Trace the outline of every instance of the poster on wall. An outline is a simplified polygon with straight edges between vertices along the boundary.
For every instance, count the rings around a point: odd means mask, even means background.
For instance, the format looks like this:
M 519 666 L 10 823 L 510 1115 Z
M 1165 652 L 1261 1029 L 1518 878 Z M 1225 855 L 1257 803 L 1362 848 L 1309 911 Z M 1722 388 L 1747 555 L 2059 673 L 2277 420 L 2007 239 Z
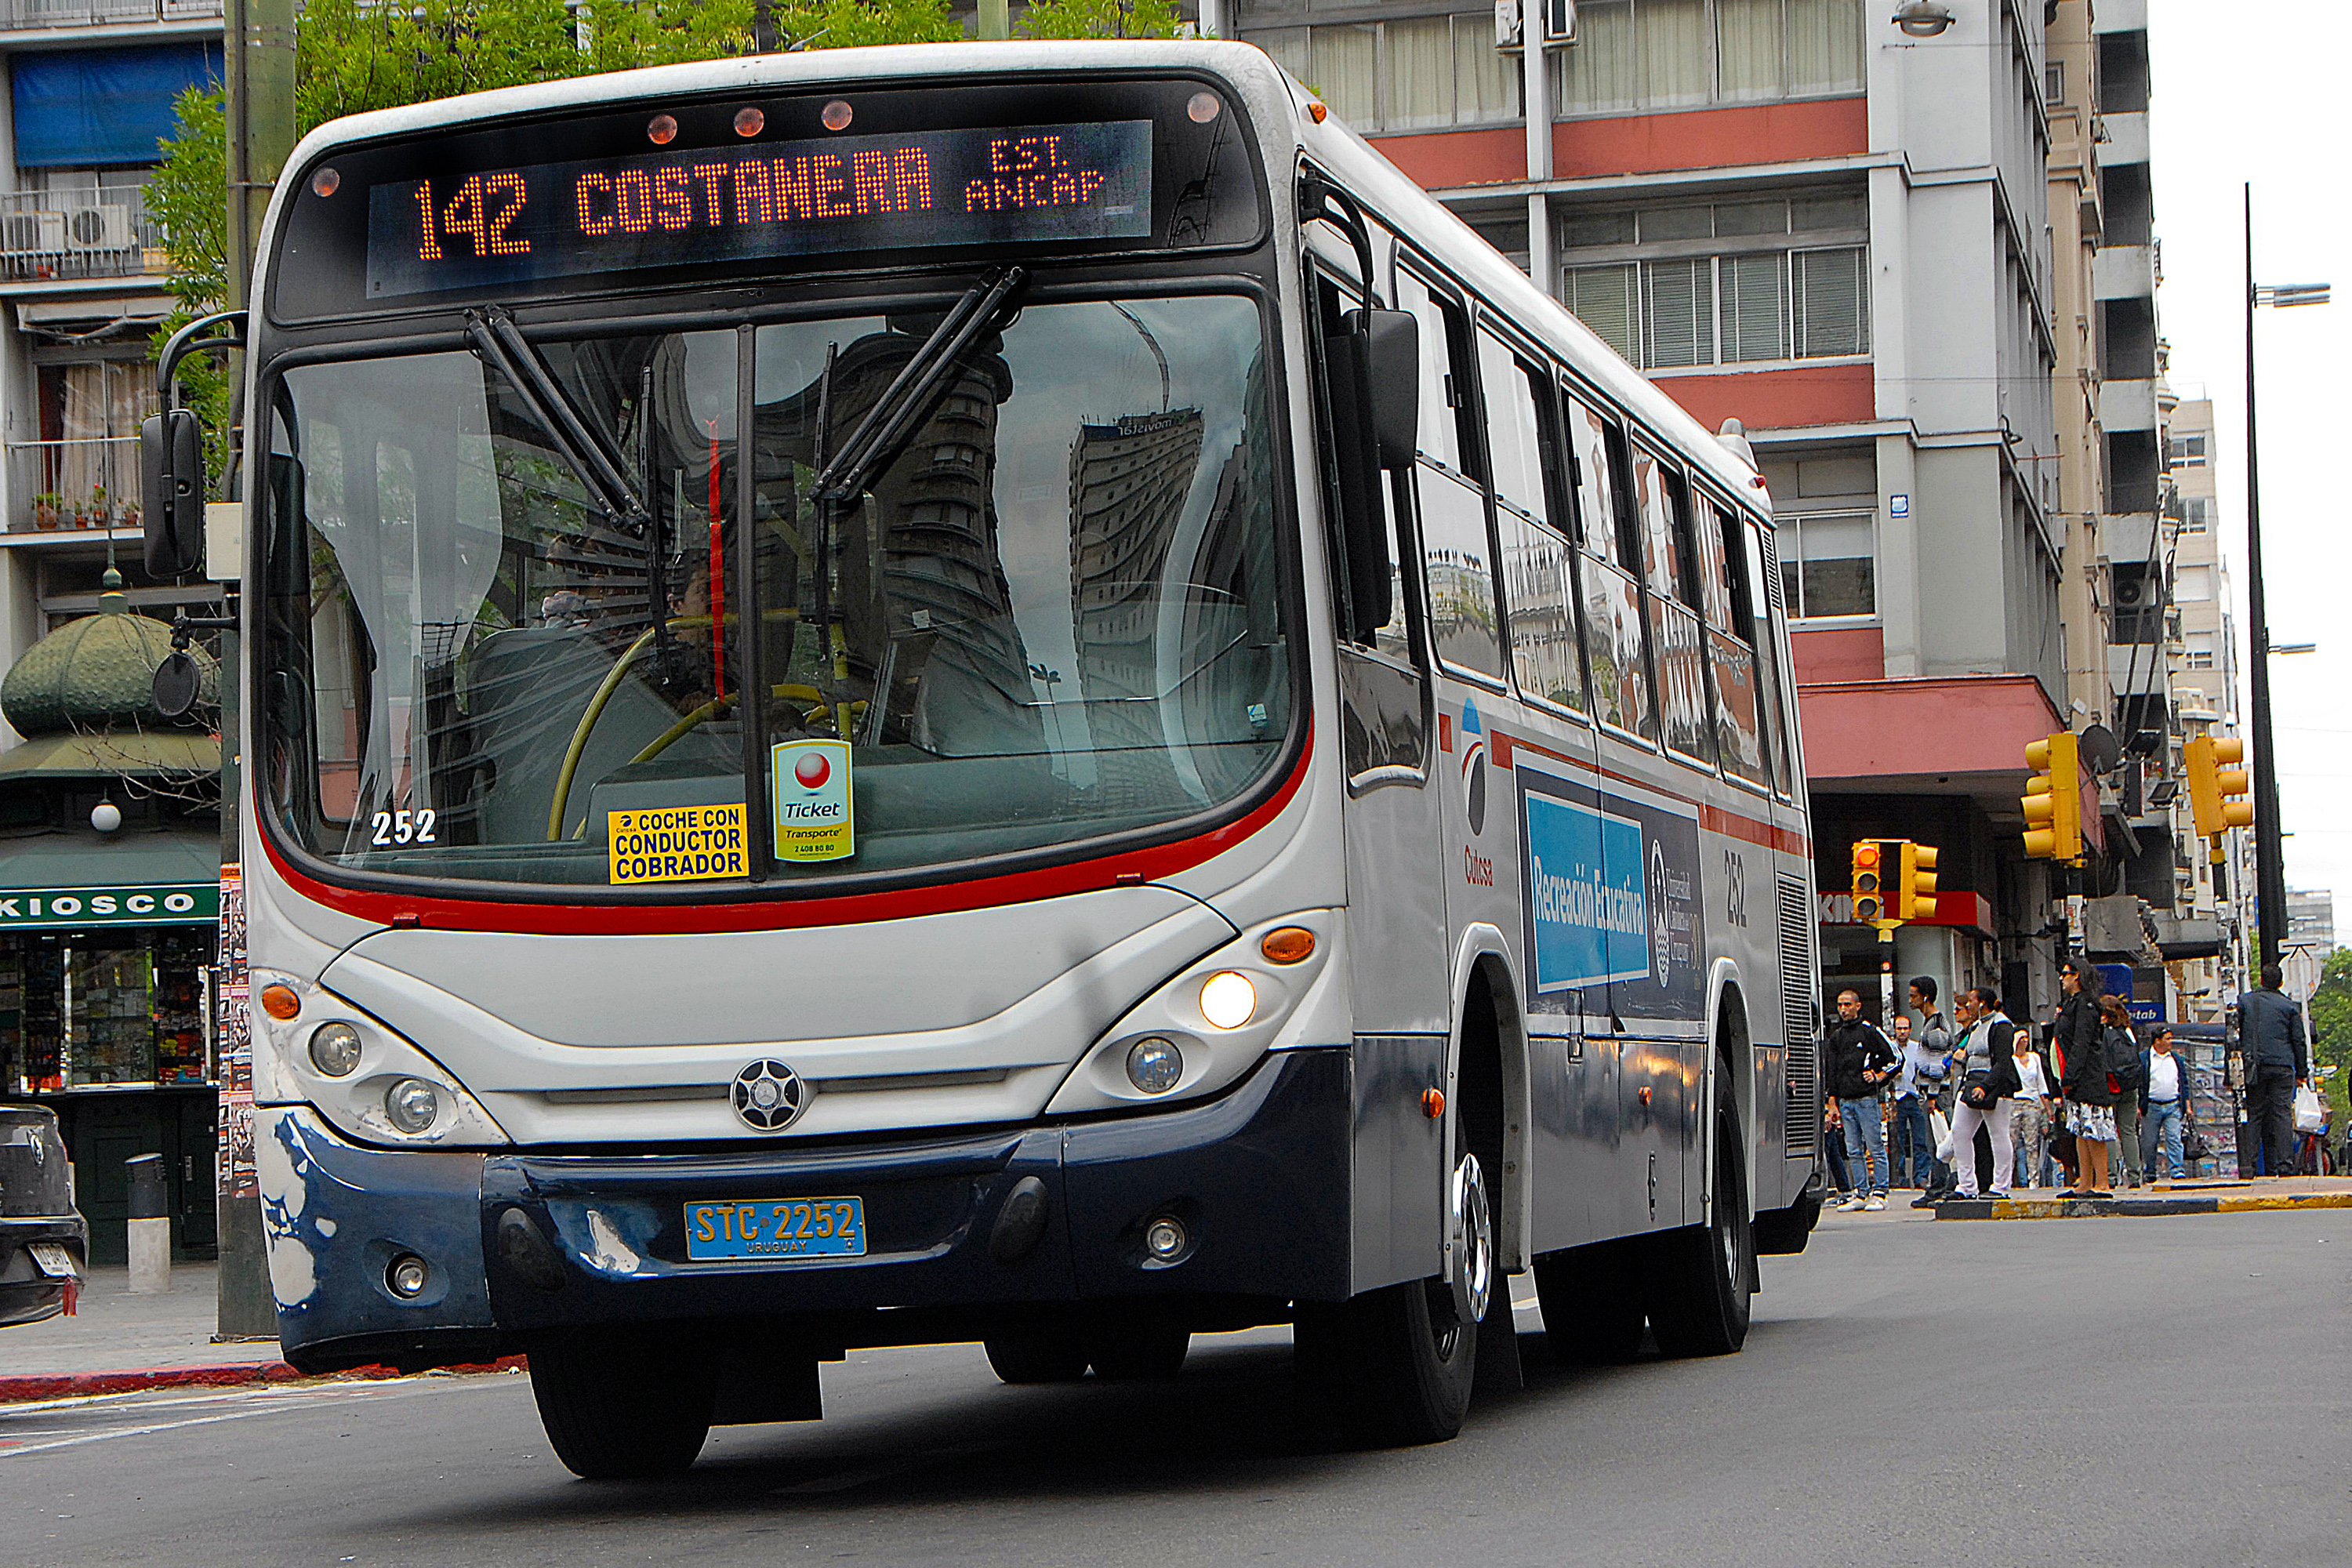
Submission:
M 219 874 L 218 984 L 216 992 L 219 1089 L 217 1173 L 220 1194 L 227 1198 L 253 1198 L 258 1194 L 254 1152 L 252 1047 L 247 1003 L 249 987 L 241 864 L 225 862 Z

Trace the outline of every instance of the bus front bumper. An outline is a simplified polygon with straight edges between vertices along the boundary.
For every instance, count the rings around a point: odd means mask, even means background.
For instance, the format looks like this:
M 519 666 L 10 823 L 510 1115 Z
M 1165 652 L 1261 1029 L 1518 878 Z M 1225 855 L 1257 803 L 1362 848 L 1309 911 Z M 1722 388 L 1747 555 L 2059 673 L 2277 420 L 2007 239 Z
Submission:
M 284 1353 L 306 1372 L 380 1362 L 409 1368 L 480 1361 L 519 1348 L 533 1331 L 621 1323 L 808 1317 L 867 1340 L 971 1337 L 1043 1309 L 1178 1307 L 1182 1300 L 1343 1300 L 1349 1292 L 1351 1062 L 1344 1047 L 1276 1052 L 1224 1097 L 1158 1113 L 912 1141 L 637 1155 L 452 1154 L 377 1151 L 349 1144 L 305 1108 L 260 1111 L 264 1205 Z M 694 1263 L 685 1256 L 689 1205 L 853 1195 L 863 1203 L 867 1250 L 862 1257 Z M 1152 1255 L 1145 1233 L 1163 1218 L 1175 1221 L 1183 1241 L 1171 1258 Z M 399 1262 L 414 1258 L 425 1264 L 425 1288 L 404 1297 Z M 936 1332 L 859 1322 L 885 1308 Z

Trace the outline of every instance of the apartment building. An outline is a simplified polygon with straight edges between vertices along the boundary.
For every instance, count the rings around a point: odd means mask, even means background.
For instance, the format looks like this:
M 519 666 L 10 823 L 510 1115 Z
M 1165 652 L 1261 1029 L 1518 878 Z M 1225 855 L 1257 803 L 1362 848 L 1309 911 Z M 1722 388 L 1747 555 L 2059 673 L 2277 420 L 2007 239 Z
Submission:
M 157 637 L 127 624 L 214 595 L 146 581 L 140 571 L 136 429 L 154 401 L 150 336 L 169 308 L 159 235 L 142 197 L 181 90 L 220 77 L 221 0 L 0 0 L 0 668 L 10 672 L 0 729 L 0 1093 L 48 1102 L 58 1110 L 99 1262 L 121 1259 L 127 1194 L 123 1159 L 161 1152 L 181 1247 L 201 1254 L 212 1245 L 215 1086 L 205 989 L 214 958 L 219 863 L 217 819 L 207 798 L 219 749 L 210 736 L 163 731 L 144 717 L 142 653 Z M 110 551 L 127 582 L 120 596 L 106 595 Z
M 1811 781 L 1827 982 L 1876 994 L 1876 933 L 1850 922 L 1848 845 L 1857 837 L 1904 836 L 1941 848 L 1944 898 L 1936 921 L 1899 932 L 1897 966 L 1954 986 L 1989 979 L 2030 1007 L 2054 996 L 2052 879 L 2019 845 L 2024 745 L 2066 723 L 2074 704 L 2060 634 L 2065 535 L 2058 463 L 2044 6 L 2013 0 L 1949 0 L 1949 26 L 1915 37 L 1877 0 L 1592 0 L 1573 6 L 1576 37 L 1528 69 L 1524 55 L 1497 50 L 1494 7 L 1439 0 L 1334 5 L 1317 0 L 1245 0 L 1232 14 L 1239 35 L 1260 44 L 1710 426 L 1740 419 L 1772 489 Z

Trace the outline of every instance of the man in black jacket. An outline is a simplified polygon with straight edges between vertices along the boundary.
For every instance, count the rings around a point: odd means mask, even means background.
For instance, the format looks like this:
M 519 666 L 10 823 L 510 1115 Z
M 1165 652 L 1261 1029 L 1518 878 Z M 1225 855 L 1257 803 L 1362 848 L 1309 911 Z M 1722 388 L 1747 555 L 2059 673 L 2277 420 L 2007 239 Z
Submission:
M 2258 1134 L 2266 1175 L 2280 1176 L 2293 1173 L 2294 1160 L 2292 1103 L 2294 1090 L 2309 1079 L 2309 1034 L 2302 1008 L 2282 994 L 2283 972 L 2278 964 L 2265 964 L 2261 971 L 2262 989 L 2241 994 L 2237 1002 L 2238 1040 L 2245 1074 L 2246 1119 Z
M 1900 1062 L 1893 1047 L 1877 1026 L 1862 1018 L 1860 994 L 1848 989 L 1837 997 L 1838 1020 L 1828 1034 L 1828 1084 L 1843 1122 L 1850 1174 L 1854 1188 L 1841 1209 L 1885 1210 L 1891 1179 L 1879 1097 L 1884 1085 L 1893 1077 Z

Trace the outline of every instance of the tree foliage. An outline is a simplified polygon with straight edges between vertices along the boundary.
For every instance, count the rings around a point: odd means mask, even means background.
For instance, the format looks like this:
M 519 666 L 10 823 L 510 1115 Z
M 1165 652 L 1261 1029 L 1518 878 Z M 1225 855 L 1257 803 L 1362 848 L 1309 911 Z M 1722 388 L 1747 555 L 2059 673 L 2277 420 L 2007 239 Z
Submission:
M 1032 0 L 1019 25 L 1024 35 L 1037 39 L 1162 38 L 1176 37 L 1181 18 L 1174 0 Z
M 2328 953 L 2308 1007 L 2316 1039 L 2315 1053 L 2319 1062 L 2333 1064 L 2337 1069 L 2327 1088 L 2339 1113 L 2335 1125 L 2340 1128 L 2347 1125 L 2347 1087 L 2352 1087 L 2352 948 L 2337 946 Z

